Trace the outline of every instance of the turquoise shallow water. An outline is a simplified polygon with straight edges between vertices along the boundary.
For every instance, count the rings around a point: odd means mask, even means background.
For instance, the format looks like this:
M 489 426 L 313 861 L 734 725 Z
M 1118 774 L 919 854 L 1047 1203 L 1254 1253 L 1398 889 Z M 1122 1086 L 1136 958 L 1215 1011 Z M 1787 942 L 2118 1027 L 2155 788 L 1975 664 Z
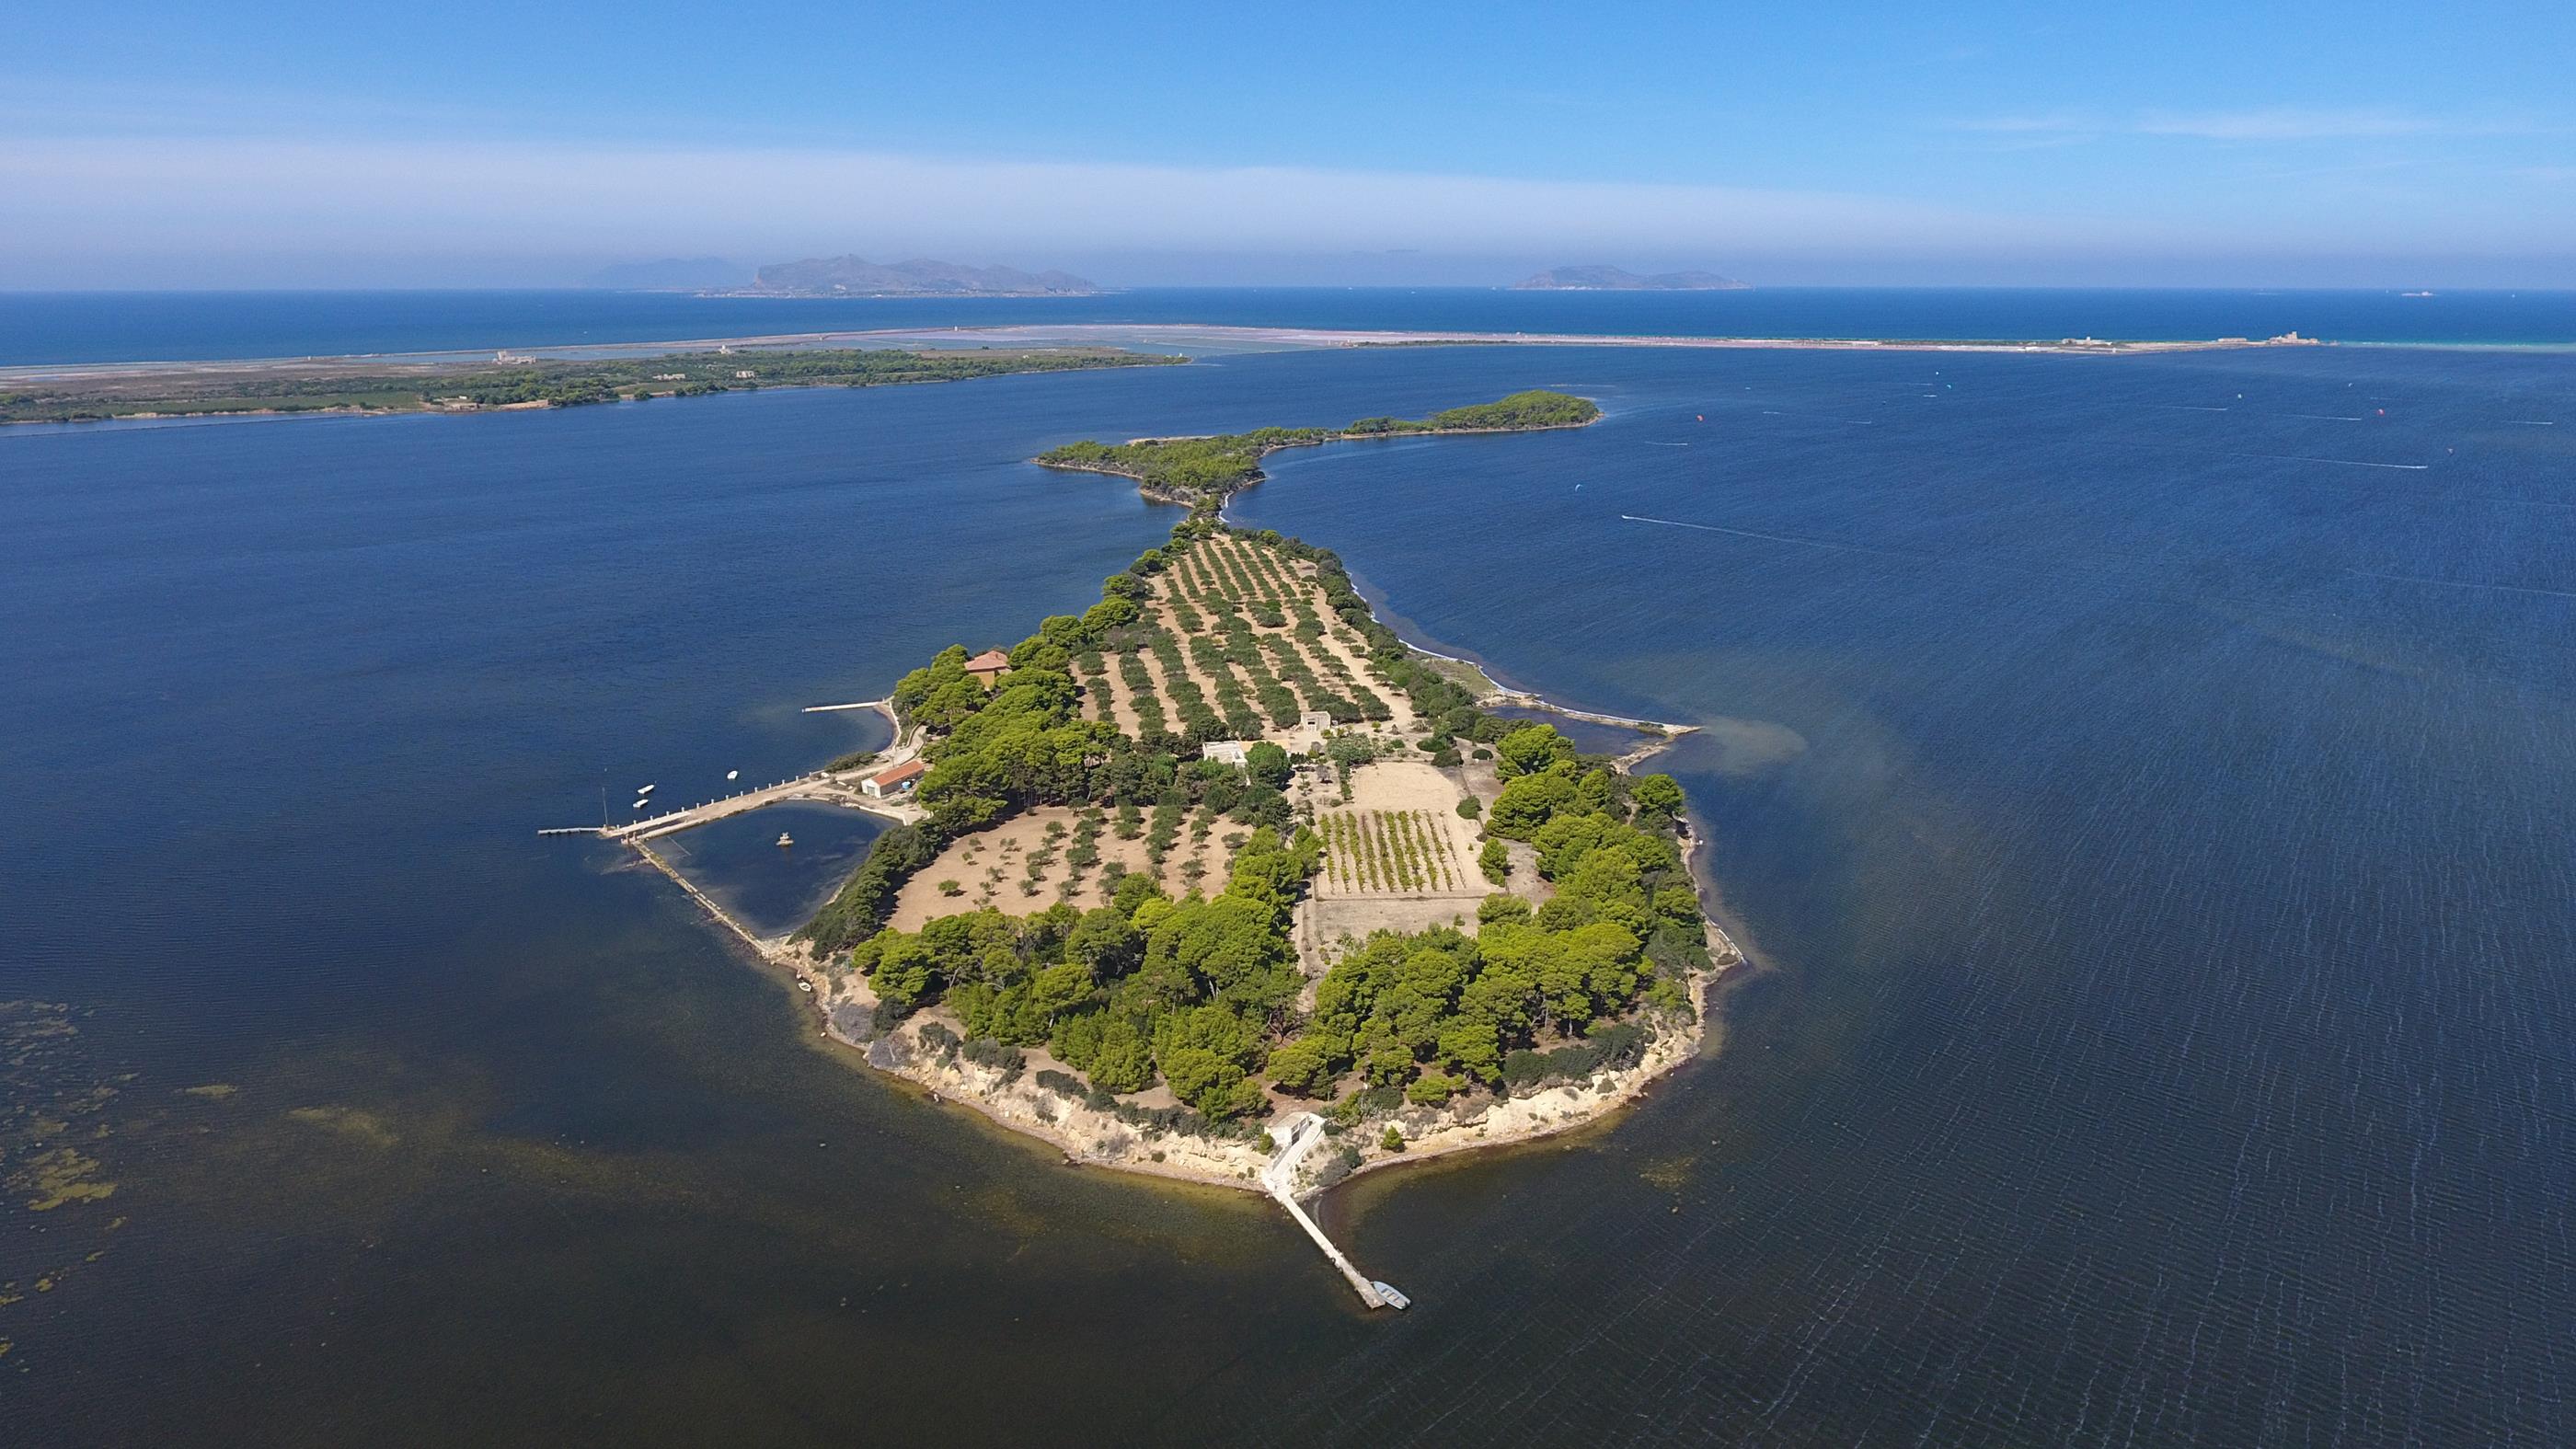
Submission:
M 558 290 L 505 292 L 0 293 L 0 365 L 297 356 L 572 346 L 868 329 L 1025 324 L 1124 323 L 1655 335 L 1989 339 L 2266 337 L 2289 331 L 2346 342 L 2576 346 L 2576 292 L 2461 292 L 2415 298 L 2394 292 L 1954 288 L 1777 288 L 1707 293 L 1519 292 L 1494 288 L 1152 288 L 1073 298 L 895 299 L 703 298 L 674 294 Z
M 112 1198 L 0 1210 L 0 1280 L 54 1285 L 0 1310 L 11 1421 L 42 1442 L 994 1442 L 2565 1443 L 2569 1438 L 2571 1006 L 2576 383 L 2552 356 L 2388 351 L 2097 359 L 1415 350 L 1252 357 L 1181 370 L 524 414 L 28 432 L 0 437 L 0 522 L 6 522 L 0 949 L 11 1103 L 76 1123 Z M 1260 1204 L 1084 1174 L 845 1065 L 667 883 L 602 846 L 530 833 L 596 816 L 600 784 L 779 775 L 869 743 L 862 723 L 800 706 L 872 696 L 941 643 L 1016 637 L 1033 615 L 1076 605 L 1172 520 L 1112 484 L 1023 466 L 1051 442 L 1419 411 L 1541 384 L 1601 397 L 1611 417 L 1579 434 L 1358 444 L 1289 455 L 1235 512 L 1338 548 L 1411 628 L 1571 704 L 1704 725 L 1668 757 L 1707 827 L 1727 909 L 1765 959 L 1724 993 L 1728 1046 L 1606 1132 L 1360 1182 L 1325 1204 L 1358 1260 L 1416 1298 L 1405 1317 L 1361 1320 L 1316 1254 Z M 783 912 L 806 887 L 710 836 L 707 867 Z

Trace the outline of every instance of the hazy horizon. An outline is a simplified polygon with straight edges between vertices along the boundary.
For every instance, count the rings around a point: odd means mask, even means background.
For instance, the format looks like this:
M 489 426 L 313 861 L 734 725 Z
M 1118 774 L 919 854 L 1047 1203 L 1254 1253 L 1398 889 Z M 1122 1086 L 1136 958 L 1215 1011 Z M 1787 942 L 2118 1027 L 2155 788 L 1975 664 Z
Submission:
M 2576 41 L 2576 15 L 2534 6 L 2432 15 L 2389 3 L 2339 7 L 2330 17 L 2186 8 L 2140 17 L 2040 17 L 1998 2 L 1938 13 L 1885 4 L 1848 16 L 1712 16 L 1681 6 L 1578 27 L 1535 7 L 1404 14 L 1324 6 L 1289 26 L 1253 13 L 1083 16 L 1006 4 L 937 14 L 790 5 L 717 29 L 698 10 L 646 2 L 592 17 L 460 3 L 435 25 L 289 2 L 258 12 L 160 0 L 148 13 L 68 12 L 0 65 L 0 290 L 567 287 L 613 265 L 717 255 L 744 266 L 845 253 L 1069 270 L 1105 285 L 1506 285 L 1541 267 L 1605 263 L 1646 271 L 1701 267 L 1767 286 L 2576 287 L 2576 125 L 2556 62 Z
M 2387 293 L 2406 288 L 2460 294 L 2576 294 L 2576 280 L 2539 284 L 2421 284 L 2408 282 L 2241 283 L 1882 281 L 1759 283 L 1759 290 L 1829 292 L 2136 292 L 2286 294 Z M 478 293 L 597 291 L 690 293 L 708 289 L 679 286 L 621 286 L 592 279 L 526 281 L 389 283 L 372 281 L 40 287 L 0 287 L 0 295 L 26 296 L 132 295 Z M 1098 283 L 1102 293 L 1208 291 L 1509 291 L 1511 281 L 1418 281 L 1194 280 L 1106 281 L 1075 267 L 1065 268 Z M 1006 258 L 940 258 L 1034 270 L 1043 265 Z M 635 258 L 605 265 L 654 262 L 661 258 Z M 1667 271 L 1677 267 L 1628 267 L 1632 271 Z

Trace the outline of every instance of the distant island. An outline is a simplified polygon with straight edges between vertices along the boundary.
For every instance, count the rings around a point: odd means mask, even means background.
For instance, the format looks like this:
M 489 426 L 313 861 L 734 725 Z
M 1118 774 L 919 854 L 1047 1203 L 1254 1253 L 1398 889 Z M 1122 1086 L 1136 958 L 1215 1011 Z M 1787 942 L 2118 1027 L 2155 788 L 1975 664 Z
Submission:
M 854 254 L 835 258 L 813 258 L 759 267 L 751 292 L 758 295 L 803 296 L 1075 296 L 1096 294 L 1100 289 L 1085 279 L 1058 270 L 1030 273 L 1004 266 L 981 268 L 923 258 L 878 265 Z
M 1553 268 L 1517 283 L 1512 290 L 1633 290 L 1646 291 L 1749 290 L 1751 284 L 1706 271 L 1690 270 L 1649 275 L 1635 274 L 1614 266 L 1598 265 Z
M 1136 480 L 1142 493 L 1157 501 L 1195 506 L 1219 504 L 1228 495 L 1263 479 L 1258 460 L 1274 450 L 1338 441 L 1402 435 L 1537 431 L 1584 426 L 1600 418 L 1600 408 L 1588 399 L 1551 391 L 1528 390 L 1495 402 L 1452 408 L 1418 421 L 1381 416 L 1361 419 L 1338 429 L 1314 427 L 1272 427 L 1241 434 L 1139 439 L 1116 445 L 1087 441 L 1059 446 L 1033 460 L 1047 467 L 1105 473 Z

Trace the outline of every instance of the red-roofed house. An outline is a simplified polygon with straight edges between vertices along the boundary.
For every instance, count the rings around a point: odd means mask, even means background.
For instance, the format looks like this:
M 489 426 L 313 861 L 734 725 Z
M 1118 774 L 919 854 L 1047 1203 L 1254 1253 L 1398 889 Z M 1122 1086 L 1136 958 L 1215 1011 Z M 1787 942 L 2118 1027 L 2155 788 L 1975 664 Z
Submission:
M 1009 657 L 1000 650 L 988 650 L 967 660 L 964 665 L 964 669 L 989 687 L 1010 669 Z
M 863 794 L 876 798 L 891 798 L 909 794 L 917 787 L 920 777 L 926 773 L 927 766 L 917 759 L 890 768 L 862 781 L 860 788 Z

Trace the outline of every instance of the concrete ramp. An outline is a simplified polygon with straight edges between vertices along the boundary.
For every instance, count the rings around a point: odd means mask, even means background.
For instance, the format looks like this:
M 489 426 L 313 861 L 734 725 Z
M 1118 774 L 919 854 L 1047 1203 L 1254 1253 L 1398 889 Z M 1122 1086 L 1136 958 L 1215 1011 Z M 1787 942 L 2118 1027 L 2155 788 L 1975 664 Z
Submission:
M 1329 1238 L 1296 1199 L 1291 1186 L 1296 1169 L 1309 1152 L 1325 1138 L 1323 1118 L 1312 1112 L 1300 1112 L 1289 1118 L 1273 1135 L 1279 1146 L 1260 1176 L 1265 1188 L 1309 1236 L 1369 1309 L 1410 1305 L 1401 1295 L 1382 1292 L 1379 1284 L 1362 1274 Z

